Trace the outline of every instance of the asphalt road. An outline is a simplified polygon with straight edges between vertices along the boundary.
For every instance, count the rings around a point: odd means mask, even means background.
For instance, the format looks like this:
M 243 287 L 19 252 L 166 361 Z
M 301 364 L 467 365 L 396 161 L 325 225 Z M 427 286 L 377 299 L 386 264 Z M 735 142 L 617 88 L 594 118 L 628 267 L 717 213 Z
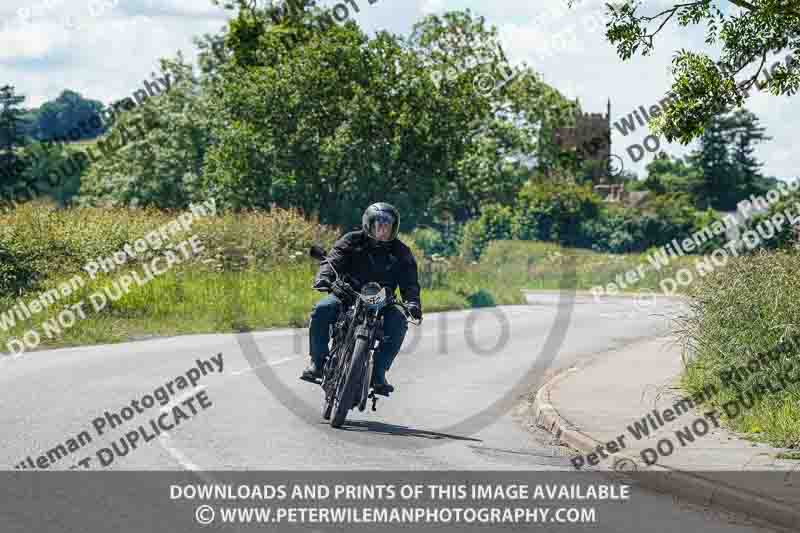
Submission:
M 551 436 L 532 427 L 520 406 L 545 377 L 586 357 L 667 332 L 669 316 L 680 308 L 676 302 L 610 298 L 600 305 L 588 297 L 577 297 L 572 307 L 552 293 L 529 294 L 529 305 L 469 311 L 427 314 L 421 327 L 410 326 L 405 345 L 388 376 L 397 389 L 390 399 L 378 401 L 378 412 L 352 412 L 344 429 L 334 430 L 320 418 L 322 396 L 319 387 L 296 379 L 307 361 L 307 329 L 286 329 L 242 335 L 197 335 L 31 353 L 18 359 L 0 358 L 1 435 L 0 464 L 9 470 L 30 456 L 32 460 L 85 431 L 93 440 L 52 463 L 51 469 L 67 469 L 88 456 L 91 470 L 571 470 L 568 450 L 551 444 Z M 635 513 L 646 514 L 649 532 L 678 531 L 676 519 L 684 531 L 761 531 L 730 516 L 678 503 L 668 496 L 651 494 Z M 123 455 L 117 451 L 109 466 L 101 467 L 96 451 L 118 441 L 123 434 L 163 414 L 165 423 L 178 424 Z M 107 411 L 116 413 L 171 381 L 173 402 L 163 407 L 157 403 L 114 430 L 106 426 L 101 437 L 92 422 Z M 179 390 L 178 378 L 197 366 L 197 359 L 208 360 L 208 374 L 196 380 L 197 387 Z M 620 516 L 600 531 L 641 531 L 641 522 Z M 184 418 L 176 419 L 172 406 L 192 396 L 195 400 L 180 405 Z M 222 372 L 210 359 L 221 352 Z

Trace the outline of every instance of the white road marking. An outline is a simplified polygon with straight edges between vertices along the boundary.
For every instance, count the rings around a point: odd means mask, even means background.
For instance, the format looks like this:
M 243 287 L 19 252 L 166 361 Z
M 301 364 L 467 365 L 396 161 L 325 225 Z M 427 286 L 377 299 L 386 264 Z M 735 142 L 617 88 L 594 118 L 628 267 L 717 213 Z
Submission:
M 184 469 L 194 471 L 201 471 L 203 470 L 190 461 L 175 445 L 167 432 L 163 432 L 158 441 L 162 446 Z M 298 359 L 300 357 L 287 357 L 254 367 L 249 367 L 231 372 L 228 376 L 237 376 L 247 374 L 265 366 L 276 366 L 286 362 Z M 175 404 L 195 394 L 199 390 L 205 389 L 204 384 L 191 393 L 187 393 L 167 404 L 161 410 L 162 412 L 167 411 Z M 294 334 L 294 330 L 290 331 L 264 332 L 255 336 L 280 336 Z M 424 338 L 440 334 L 439 329 L 433 331 L 424 333 L 420 336 Z M 447 335 L 452 335 L 459 334 L 462 332 L 458 330 L 447 332 Z
M 162 414 L 167 412 L 175 406 L 181 402 L 195 395 L 196 393 L 206 389 L 206 385 L 202 385 L 195 387 L 195 389 L 188 391 L 180 396 L 175 398 L 160 408 Z
M 276 361 L 270 362 L 265 365 L 264 364 L 253 367 L 247 367 L 230 373 L 231 376 L 236 376 L 255 371 L 256 370 L 265 366 L 274 366 L 290 361 L 298 359 L 298 357 L 285 357 L 287 358 L 280 359 Z
M 195 471 L 202 471 L 202 469 L 190 461 L 173 442 L 169 433 L 165 431 L 160 436 L 158 440 L 163 449 L 181 466 L 186 470 Z M 205 389 L 206 385 L 201 385 L 190 391 L 176 398 L 161 408 L 162 413 L 167 412 L 175 405 L 184 400 Z M 254 371 L 264 366 L 275 366 L 292 360 L 299 359 L 296 357 L 288 357 L 271 362 L 266 365 L 261 365 L 254 367 L 250 367 L 233 372 L 228 376 L 237 376 Z M 205 481 L 212 483 L 213 479 L 203 476 Z
M 169 433 L 165 431 L 159 437 L 159 442 L 164 450 L 168 452 L 185 470 L 196 471 L 202 472 L 204 470 L 190 461 L 178 448 L 173 445 Z

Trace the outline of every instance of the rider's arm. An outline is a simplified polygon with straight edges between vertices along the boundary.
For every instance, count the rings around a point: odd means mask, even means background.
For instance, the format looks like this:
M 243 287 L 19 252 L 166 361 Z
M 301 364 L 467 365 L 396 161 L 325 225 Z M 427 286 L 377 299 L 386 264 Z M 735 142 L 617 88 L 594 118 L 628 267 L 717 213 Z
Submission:
M 315 281 L 326 280 L 332 284 L 336 277 L 329 262 L 333 264 L 333 268 L 342 276 L 350 270 L 349 260 L 352 254 L 353 243 L 352 232 L 341 237 L 334 245 L 327 255 L 328 261 L 323 262 L 321 265 Z
M 401 279 L 399 281 L 399 287 L 401 295 L 404 301 L 408 303 L 413 302 L 417 303 L 421 309 L 420 288 L 418 280 L 418 269 L 416 261 L 412 253 L 409 250 L 404 260 Z

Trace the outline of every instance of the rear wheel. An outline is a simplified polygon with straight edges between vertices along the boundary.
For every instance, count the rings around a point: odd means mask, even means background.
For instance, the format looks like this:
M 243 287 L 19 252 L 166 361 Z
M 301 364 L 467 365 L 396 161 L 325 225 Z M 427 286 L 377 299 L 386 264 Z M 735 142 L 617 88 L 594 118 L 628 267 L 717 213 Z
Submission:
M 363 374 L 367 357 L 369 354 L 369 348 L 368 339 L 358 337 L 354 347 L 350 365 L 346 370 L 346 375 L 341 378 L 343 381 L 340 388 L 337 393 L 333 403 L 334 413 L 331 423 L 331 427 L 338 428 L 344 424 L 348 412 L 353 406 L 359 389 L 360 379 Z

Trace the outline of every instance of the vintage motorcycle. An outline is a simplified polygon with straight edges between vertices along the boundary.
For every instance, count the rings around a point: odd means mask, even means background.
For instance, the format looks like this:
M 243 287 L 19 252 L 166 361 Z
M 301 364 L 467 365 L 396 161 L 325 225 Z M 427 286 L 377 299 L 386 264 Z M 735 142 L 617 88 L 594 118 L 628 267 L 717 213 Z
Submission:
M 323 418 L 330 421 L 331 427 L 338 428 L 342 426 L 350 409 L 358 407 L 359 411 L 364 411 L 368 400 L 372 399 L 372 410 L 376 412 L 377 396 L 372 386 L 371 380 L 374 364 L 374 355 L 384 341 L 383 326 L 383 312 L 389 305 L 397 305 L 401 307 L 410 323 L 418 325 L 422 322 L 412 320 L 404 302 L 395 299 L 393 294 L 374 282 L 365 283 L 360 291 L 354 290 L 345 278 L 341 277 L 331 265 L 335 275 L 334 287 L 338 293 L 349 296 L 340 308 L 337 318 L 331 326 L 332 345 L 323 367 L 322 379 L 314 382 L 321 385 L 325 394 L 323 412 Z M 311 246 L 310 255 L 322 262 L 327 261 L 325 250 L 317 246 Z

